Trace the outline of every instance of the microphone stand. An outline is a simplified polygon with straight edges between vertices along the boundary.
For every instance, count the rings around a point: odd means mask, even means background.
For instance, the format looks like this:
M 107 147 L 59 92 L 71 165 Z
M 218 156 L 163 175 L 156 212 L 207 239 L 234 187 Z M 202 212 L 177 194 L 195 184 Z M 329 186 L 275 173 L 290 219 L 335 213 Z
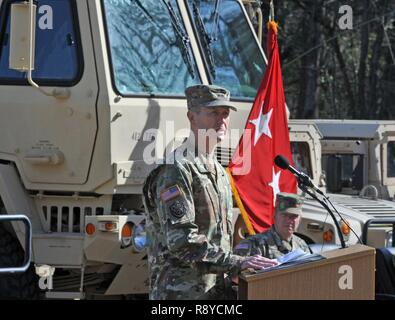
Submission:
M 314 193 L 310 191 L 306 185 L 304 184 L 303 180 L 298 178 L 298 186 L 301 190 L 305 192 L 322 205 L 328 212 L 332 218 L 335 224 L 341 244 L 342 248 L 346 248 L 346 246 L 343 235 L 341 232 L 341 230 L 338 222 L 332 211 L 325 202 L 318 198 Z

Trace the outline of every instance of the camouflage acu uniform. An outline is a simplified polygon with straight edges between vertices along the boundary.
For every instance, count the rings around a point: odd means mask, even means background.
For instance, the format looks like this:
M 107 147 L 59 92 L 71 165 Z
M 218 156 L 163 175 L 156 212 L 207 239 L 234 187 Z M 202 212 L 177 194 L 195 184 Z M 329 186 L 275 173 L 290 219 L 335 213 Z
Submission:
M 304 240 L 299 237 L 293 234 L 290 241 L 282 240 L 278 233 L 276 231 L 273 225 L 268 231 L 258 234 L 249 237 L 238 244 L 235 249 L 235 254 L 243 256 L 255 255 L 257 254 L 271 259 L 278 258 L 290 252 L 299 248 L 306 252 L 310 253 L 310 249 Z
M 188 155 L 171 165 L 163 165 L 154 170 L 147 179 L 144 189 L 144 200 L 147 213 L 147 229 L 149 245 L 150 287 L 151 285 L 150 299 L 226 299 L 226 289 L 225 272 L 235 276 L 239 270 L 242 258 L 232 254 L 232 198 L 228 175 L 215 158 L 215 170 L 209 171 L 206 155 L 200 153 L 196 157 L 187 150 Z
M 278 258 L 290 252 L 299 248 L 306 252 L 310 253 L 310 249 L 304 240 L 293 234 L 289 241 L 281 239 L 274 225 L 268 231 L 249 237 L 238 244 L 235 249 L 235 253 L 242 256 L 257 255 L 257 254 L 271 259 Z M 302 198 L 295 194 L 282 192 L 276 195 L 276 215 L 282 214 L 302 215 L 302 205 L 303 203 Z

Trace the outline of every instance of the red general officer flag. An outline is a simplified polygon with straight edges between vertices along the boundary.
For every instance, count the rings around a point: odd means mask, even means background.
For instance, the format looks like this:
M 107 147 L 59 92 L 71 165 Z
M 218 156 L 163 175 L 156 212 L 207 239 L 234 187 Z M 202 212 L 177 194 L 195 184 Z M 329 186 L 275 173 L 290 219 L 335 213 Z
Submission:
M 274 164 L 274 158 L 280 154 L 285 156 L 292 162 L 284 93 L 277 39 L 277 24 L 270 20 L 269 25 L 267 49 L 269 58 L 268 65 L 263 79 L 248 118 L 243 136 L 229 165 L 229 169 L 233 178 L 233 184 L 237 191 L 245 210 L 243 217 L 246 223 L 251 223 L 254 230 L 260 232 L 267 230 L 274 222 L 273 212 L 276 194 L 280 192 L 289 192 L 296 193 L 296 180 L 290 172 L 283 171 Z

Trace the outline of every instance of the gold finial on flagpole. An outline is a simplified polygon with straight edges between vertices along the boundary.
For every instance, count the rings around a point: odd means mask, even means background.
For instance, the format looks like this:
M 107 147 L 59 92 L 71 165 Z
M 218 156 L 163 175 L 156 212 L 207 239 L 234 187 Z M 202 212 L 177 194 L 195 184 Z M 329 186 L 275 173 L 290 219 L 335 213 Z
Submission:
M 277 35 L 278 32 L 278 25 L 275 21 L 274 16 L 274 5 L 273 0 L 270 0 L 270 7 L 269 20 L 267 24 L 268 29 L 272 28 Z

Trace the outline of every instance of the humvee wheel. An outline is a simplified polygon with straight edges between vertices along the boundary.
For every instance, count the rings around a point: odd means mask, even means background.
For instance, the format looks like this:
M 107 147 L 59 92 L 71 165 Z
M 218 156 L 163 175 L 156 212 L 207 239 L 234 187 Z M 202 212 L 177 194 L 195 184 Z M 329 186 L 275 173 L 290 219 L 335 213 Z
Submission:
M 34 273 L 34 268 L 31 266 L 25 273 L 9 274 L 0 274 L 0 299 L 38 299 L 40 291 L 38 287 L 38 276 Z M 22 265 L 24 258 L 24 252 L 18 240 L 0 225 L 0 267 L 9 267 L 11 266 Z

